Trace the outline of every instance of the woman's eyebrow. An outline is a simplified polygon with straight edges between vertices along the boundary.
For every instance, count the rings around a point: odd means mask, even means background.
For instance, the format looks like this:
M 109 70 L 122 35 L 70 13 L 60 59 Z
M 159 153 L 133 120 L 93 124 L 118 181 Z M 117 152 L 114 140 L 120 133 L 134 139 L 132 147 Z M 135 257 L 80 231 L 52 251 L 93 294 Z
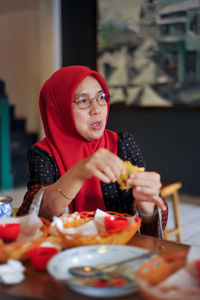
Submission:
M 80 93 L 82 94 L 76 94 L 75 93 L 74 98 L 78 98 L 83 96 L 87 96 L 89 94 L 85 93 Z
M 90 94 L 86 93 L 82 93 L 80 94 L 76 94 L 75 93 L 74 98 L 77 98 L 78 96 L 78 98 L 83 96 L 87 96 Z M 97 91 L 96 94 L 98 94 L 104 92 L 102 88 L 101 90 Z
M 100 90 L 96 93 L 104 92 L 102 88 L 101 90 Z

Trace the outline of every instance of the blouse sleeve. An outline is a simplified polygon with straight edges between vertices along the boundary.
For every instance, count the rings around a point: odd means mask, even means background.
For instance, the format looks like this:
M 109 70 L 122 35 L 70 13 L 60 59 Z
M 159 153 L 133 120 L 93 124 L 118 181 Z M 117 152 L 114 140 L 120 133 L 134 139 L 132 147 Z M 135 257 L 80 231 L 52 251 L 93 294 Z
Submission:
M 140 149 L 137 144 L 133 135 L 125 132 L 126 133 L 119 133 L 118 148 L 118 154 L 122 160 L 129 160 L 134 164 L 140 167 L 145 167 L 147 171 L 148 170 L 147 166 Z M 166 199 L 160 195 L 166 207 L 166 210 L 159 213 L 157 218 L 151 223 L 146 223 L 142 222 L 142 227 L 141 225 L 140 233 L 157 237 L 162 237 L 162 233 L 166 226 L 167 221 L 168 217 L 168 207 Z
M 54 160 L 47 152 L 35 146 L 33 146 L 28 152 L 27 158 L 28 156 L 29 174 L 29 180 L 27 185 L 28 189 L 25 195 L 22 203 L 17 212 L 18 216 L 27 214 L 30 212 L 31 206 L 36 195 L 43 187 L 48 185 L 51 184 L 56 181 L 59 177 L 58 169 Z

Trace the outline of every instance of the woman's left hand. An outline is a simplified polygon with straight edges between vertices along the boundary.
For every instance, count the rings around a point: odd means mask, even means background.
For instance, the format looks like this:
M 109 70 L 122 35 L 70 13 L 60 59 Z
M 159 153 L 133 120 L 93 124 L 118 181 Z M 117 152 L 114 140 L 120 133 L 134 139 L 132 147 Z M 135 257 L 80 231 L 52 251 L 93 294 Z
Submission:
M 132 194 L 135 200 L 135 203 L 139 210 L 144 213 L 149 214 L 151 214 L 154 210 L 156 204 L 161 210 L 165 210 L 166 208 L 161 198 L 159 197 L 161 185 L 160 176 L 158 173 L 154 172 L 144 172 L 140 173 L 132 173 L 126 183 L 132 186 Z

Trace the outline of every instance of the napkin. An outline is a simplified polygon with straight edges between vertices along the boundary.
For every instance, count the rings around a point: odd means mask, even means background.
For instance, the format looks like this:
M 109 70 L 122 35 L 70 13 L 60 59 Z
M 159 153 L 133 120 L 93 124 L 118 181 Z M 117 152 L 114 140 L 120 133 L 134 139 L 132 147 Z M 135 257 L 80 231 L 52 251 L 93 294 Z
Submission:
M 10 217 L 0 218 L 0 224 L 20 223 L 21 224 L 21 228 L 20 233 L 16 241 L 23 242 L 28 242 L 35 239 L 41 235 L 42 233 L 40 229 L 43 224 L 39 217 L 36 215 L 34 214 L 30 214 L 25 216 L 19 217 Z
M 1 264 L 0 267 L 0 283 L 9 284 L 16 284 L 22 282 L 24 279 L 24 273 L 25 269 L 22 263 L 16 260 L 14 260 L 10 259 L 6 264 Z

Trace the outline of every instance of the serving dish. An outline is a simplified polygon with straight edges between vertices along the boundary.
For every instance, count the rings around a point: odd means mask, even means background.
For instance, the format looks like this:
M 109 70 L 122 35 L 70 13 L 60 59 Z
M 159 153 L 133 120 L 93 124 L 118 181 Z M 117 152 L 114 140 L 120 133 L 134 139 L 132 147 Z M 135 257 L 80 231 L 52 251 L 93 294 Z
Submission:
M 105 276 L 109 275 L 104 273 L 97 276 L 91 283 L 91 278 L 88 280 L 84 278 L 79 278 L 72 275 L 68 272 L 69 268 L 84 265 L 96 266 L 111 263 L 148 252 L 146 249 L 124 245 L 92 245 L 90 246 L 86 246 L 78 247 L 62 251 L 53 257 L 48 263 L 47 270 L 51 276 L 57 280 L 61 281 L 74 291 L 81 294 L 94 297 L 105 297 L 114 298 L 133 293 L 137 288 L 134 279 L 134 272 L 140 264 L 150 257 L 148 257 L 125 264 L 122 268 L 118 270 L 115 277 L 111 274 L 112 279 L 105 280 Z
M 83 212 L 66 215 L 60 217 L 58 221 L 62 223 L 60 227 L 55 225 L 52 231 L 52 227 L 49 234 L 60 237 L 65 248 L 80 247 L 78 246 L 101 244 L 116 244 L 123 245 L 127 244 L 129 240 L 133 237 L 140 227 L 141 225 L 141 218 L 136 216 L 114 212 L 102 212 L 99 214 L 107 215 L 119 218 L 128 220 L 127 225 L 122 227 L 120 231 L 118 227 L 116 230 L 110 230 L 102 229 L 105 225 L 101 226 L 104 221 L 102 215 L 101 216 L 101 220 L 97 220 L 96 216 L 96 212 L 92 211 L 83 211 Z M 93 234 L 88 234 L 90 229 L 89 225 L 90 223 L 92 227 L 96 226 L 98 222 L 97 228 L 101 227 L 100 231 Z M 85 233 L 78 232 L 79 228 L 84 225 L 88 225 L 87 230 L 85 226 Z M 73 227 L 73 234 L 69 233 Z M 67 230 L 64 229 L 69 229 L 68 233 Z M 77 228 L 77 234 L 75 231 Z
M 160 255 L 152 258 L 145 262 L 137 269 L 136 274 L 136 283 L 141 294 L 143 295 L 144 299 L 151 300 L 186 300 L 190 299 L 195 300 L 200 300 L 200 278 L 195 277 L 189 272 L 186 266 L 187 254 L 184 250 L 183 252 L 180 252 Z
M 3 224 L 4 220 L 6 223 L 6 218 L 3 218 L 1 226 L 11 225 L 16 225 L 20 224 L 20 230 L 17 236 L 16 235 L 14 240 L 13 236 L 9 236 L 10 240 L 5 240 L 2 238 L 0 238 L 0 263 L 7 262 L 8 259 L 20 260 L 22 261 L 29 258 L 28 251 L 33 248 L 41 244 L 45 239 L 48 235 L 50 227 L 50 222 L 43 218 L 39 218 L 40 222 L 35 223 L 39 225 L 34 225 L 34 217 L 28 215 L 24 217 L 13 217 L 8 218 L 7 223 Z M 21 219 L 25 219 L 22 227 Z

